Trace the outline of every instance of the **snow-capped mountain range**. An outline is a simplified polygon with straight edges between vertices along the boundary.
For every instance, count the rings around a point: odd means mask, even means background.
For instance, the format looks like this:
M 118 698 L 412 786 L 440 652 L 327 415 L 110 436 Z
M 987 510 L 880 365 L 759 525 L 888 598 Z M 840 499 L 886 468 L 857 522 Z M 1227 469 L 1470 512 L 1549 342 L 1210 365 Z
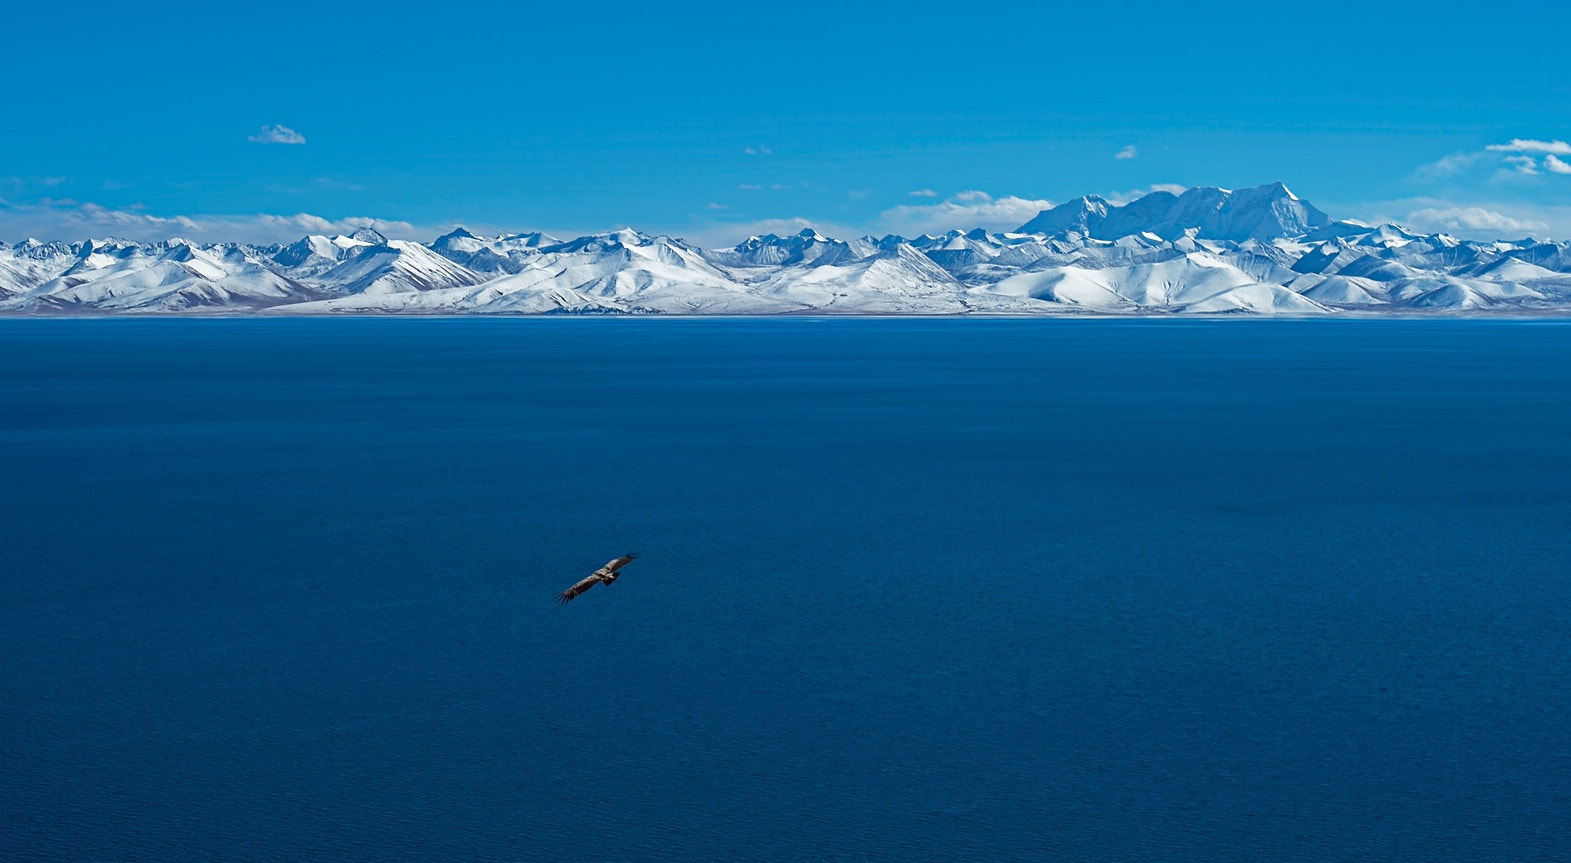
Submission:
M 1209 314 L 1234 312 L 1303 315 L 1436 310 L 1571 311 L 1571 243 L 1528 240 L 1480 242 L 1332 219 L 1278 183 L 1239 191 L 1197 187 L 1178 195 L 1157 191 L 1121 206 L 1090 195 L 1045 210 L 1013 232 L 954 231 L 938 236 L 831 239 L 810 229 L 793 236 L 755 236 L 731 249 L 701 249 L 679 239 L 624 230 L 565 241 L 539 233 L 480 238 L 460 228 L 427 244 L 393 240 L 367 228 L 346 236 L 308 236 L 289 245 L 198 244 L 177 237 L 148 245 L 119 240 L 0 243 L 0 314 L 118 313 L 654 313 L 688 315 L 839 314 Z

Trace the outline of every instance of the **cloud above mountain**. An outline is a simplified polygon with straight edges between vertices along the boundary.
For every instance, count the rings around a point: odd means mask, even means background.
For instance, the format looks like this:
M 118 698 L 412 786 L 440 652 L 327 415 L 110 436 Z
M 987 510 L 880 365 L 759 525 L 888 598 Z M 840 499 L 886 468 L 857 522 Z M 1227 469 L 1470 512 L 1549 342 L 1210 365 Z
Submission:
M 1404 220 L 1409 226 L 1428 231 L 1438 231 L 1469 236 L 1485 236 L 1493 238 L 1541 233 L 1549 230 L 1548 224 L 1540 220 L 1516 218 L 1484 207 L 1472 206 L 1432 207 L 1419 209 L 1409 213 Z
M 1176 195 L 1181 194 L 1189 188 L 1185 185 L 1173 183 L 1154 183 L 1144 188 L 1103 194 L 1102 197 L 1112 204 L 1122 205 L 1138 199 L 1153 192 L 1163 191 Z
M 1447 233 L 1461 238 L 1477 240 L 1511 239 L 1531 236 L 1541 239 L 1571 237 L 1571 205 L 1539 204 L 1510 198 L 1504 195 L 1493 197 L 1482 194 L 1453 196 L 1423 196 L 1396 200 L 1337 204 L 1334 209 L 1352 215 L 1367 224 L 1394 223 L 1422 233 Z M 1494 191 L 1505 193 L 1512 190 L 1501 186 Z
M 0 237 L 14 241 L 26 237 L 72 241 L 88 238 L 114 236 L 141 242 L 154 242 L 177 235 L 201 242 L 242 242 L 262 244 L 290 241 L 308 233 L 332 234 L 353 232 L 356 228 L 371 227 L 392 238 L 429 238 L 441 226 L 416 226 L 408 222 L 367 217 L 328 218 L 308 213 L 235 215 L 160 216 L 140 209 L 113 209 L 89 202 L 51 201 L 25 206 L 0 205 Z
M 983 191 L 967 190 L 934 204 L 903 204 L 884 210 L 877 219 L 877 232 L 913 236 L 926 233 L 940 233 L 955 228 L 967 229 L 980 227 L 990 230 L 1009 230 L 1029 220 L 1042 210 L 1052 206 L 1052 201 L 1014 196 L 994 197 Z
M 1548 140 L 1515 138 L 1505 143 L 1488 144 L 1481 150 L 1453 153 L 1419 167 L 1414 173 L 1414 178 L 1425 183 L 1487 181 L 1493 173 L 1494 179 L 1532 177 L 1548 174 L 1571 174 L 1571 165 L 1558 157 L 1571 155 L 1571 142 L 1558 139 Z
M 0 199 L 0 241 L 12 242 L 28 237 L 72 241 L 113 236 L 149 243 L 179 235 L 201 242 L 289 243 L 307 233 L 346 234 L 359 227 L 372 227 L 391 238 L 425 240 L 451 229 L 453 222 L 421 223 L 370 216 L 329 217 L 306 212 L 290 214 L 161 214 L 140 206 L 110 207 L 91 202 L 44 198 L 21 204 L 13 198 L 10 204 Z M 835 237 L 895 234 L 909 237 L 977 227 L 1004 232 L 1026 223 L 1053 203 L 1045 199 L 968 190 L 940 200 L 923 195 L 909 196 L 866 221 L 851 221 L 817 214 L 777 217 L 751 212 L 734 200 L 729 208 L 704 206 L 687 224 L 650 225 L 655 231 L 683 237 L 703 247 L 727 247 L 753 234 L 793 234 L 809 226 Z M 1481 195 L 1435 195 L 1394 200 L 1338 203 L 1331 212 L 1373 223 L 1396 222 L 1424 232 L 1441 231 L 1475 239 L 1510 237 L 1571 237 L 1571 206 L 1537 204 Z M 1124 205 L 1156 190 L 1180 194 L 1185 187 L 1172 184 L 1154 184 L 1145 188 L 1102 194 L 1110 205 Z M 463 222 L 469 229 L 499 233 L 538 229 L 541 225 Z M 1541 163 L 1545 172 L 1563 174 L 1571 170 L 1569 161 L 1546 152 Z M 609 226 L 551 226 L 551 233 L 574 236 Z

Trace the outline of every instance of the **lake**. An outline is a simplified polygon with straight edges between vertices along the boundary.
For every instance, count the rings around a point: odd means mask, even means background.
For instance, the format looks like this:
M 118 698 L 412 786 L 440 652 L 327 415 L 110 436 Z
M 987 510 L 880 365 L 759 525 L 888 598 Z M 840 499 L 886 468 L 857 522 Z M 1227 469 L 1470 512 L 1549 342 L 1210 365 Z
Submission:
M 1571 322 L 1555 320 L 238 319 L 0 320 L 0 858 L 45 861 L 956 861 L 1563 860 L 1571 835 Z M 554 594 L 625 551 L 639 554 L 620 580 L 558 607 Z

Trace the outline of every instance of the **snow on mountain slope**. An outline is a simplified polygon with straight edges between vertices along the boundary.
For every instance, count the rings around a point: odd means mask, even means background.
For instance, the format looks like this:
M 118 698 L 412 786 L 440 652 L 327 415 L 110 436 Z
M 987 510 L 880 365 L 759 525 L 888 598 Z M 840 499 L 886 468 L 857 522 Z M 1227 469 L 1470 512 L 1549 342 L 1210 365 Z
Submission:
M 1298 278 L 1289 283 L 1287 287 L 1318 303 L 1331 306 L 1356 307 L 1374 306 L 1389 302 L 1384 286 L 1377 282 L 1361 278 L 1336 275 L 1328 277 L 1312 275 Z
M 1280 182 L 1256 188 L 1234 191 L 1212 188 L 1192 188 L 1179 195 L 1164 191 L 1153 192 L 1119 207 L 1092 195 L 1043 211 L 1020 228 L 1019 232 L 1054 234 L 1070 230 L 1096 239 L 1111 239 L 1147 231 L 1167 240 L 1177 239 L 1190 229 L 1198 229 L 1198 237 L 1234 241 L 1303 235 L 1310 229 L 1330 224 L 1330 217 L 1297 197 Z
M 1115 206 L 1099 196 L 1092 195 L 1078 198 L 1043 211 L 1018 229 L 1018 233 L 1037 233 L 1050 235 L 1071 232 L 1084 236 L 1100 236 L 1098 230 Z
M 43 283 L 59 275 L 76 262 L 76 256 L 70 246 L 59 242 L 43 243 L 31 237 L 8 248 L 0 243 L 0 300 Z
M 497 280 L 475 286 L 412 292 L 357 294 L 275 307 L 271 311 L 289 314 L 486 314 L 509 313 L 517 314 L 580 313 L 619 313 L 633 310 L 565 290 L 547 288 L 539 291 L 521 290 Z
M 1246 312 L 1264 314 L 1310 315 L 1328 313 L 1330 309 L 1282 286 L 1257 283 L 1235 287 L 1186 305 L 1180 311 L 1193 314 L 1210 314 L 1234 312 Z
M 1560 274 L 1546 268 L 1514 257 L 1504 257 L 1488 263 L 1459 269 L 1455 272 L 1459 275 L 1468 275 L 1492 281 L 1526 282 L 1554 278 Z
M 1163 311 L 1212 312 L 1240 310 L 1273 313 L 1324 313 L 1326 308 L 1279 285 L 1265 285 L 1230 263 L 1207 253 L 1193 253 L 1161 262 L 1092 269 L 1081 266 L 1065 266 L 1021 274 L 1001 280 L 990 288 L 995 293 L 1046 300 L 1068 306 L 1110 312 Z
M 271 258 L 272 262 L 282 269 L 297 277 L 307 277 L 316 276 L 353 257 L 374 244 L 363 239 L 347 236 L 336 236 L 310 235 L 277 251 Z
M 486 281 L 484 277 L 439 255 L 422 245 L 408 241 L 392 240 L 380 244 L 364 246 L 352 257 L 320 274 L 316 283 L 331 292 L 342 294 L 379 294 L 424 291 L 473 285 Z
M 288 245 L 196 244 L 178 238 L 146 245 L 112 238 L 71 243 L 26 241 L 0 247 L 0 313 L 272 310 L 289 313 L 460 313 L 471 314 L 646 313 L 697 315 L 816 314 L 1332 314 L 1347 311 L 1571 311 L 1571 244 L 1525 239 L 1478 242 L 1387 226 L 1333 220 L 1278 183 L 1251 189 L 1196 188 L 1177 194 L 1159 191 L 1119 206 L 1091 195 L 1044 211 L 1017 231 L 956 230 L 908 239 L 896 236 L 835 239 L 810 228 L 792 236 L 760 235 L 727 249 L 702 250 L 678 239 L 626 229 L 564 241 L 539 233 L 483 237 L 459 228 L 424 245 L 386 237 L 366 227 L 345 236 L 308 236 Z
M 527 260 L 521 271 L 488 280 L 474 288 L 428 291 L 417 297 L 369 291 L 300 308 L 302 312 L 335 311 L 399 311 L 485 313 L 529 313 L 614 311 L 677 314 L 769 314 L 798 310 L 802 307 L 752 294 L 717 270 L 693 248 L 672 238 L 647 236 L 627 229 L 548 246 Z
M 561 240 L 539 232 L 484 238 L 477 236 L 462 228 L 458 228 L 427 245 L 434 252 L 477 273 L 493 275 L 520 272 L 527 264 L 528 260 L 545 248 L 561 244 Z
M 826 238 L 813 229 L 805 229 L 797 235 L 782 237 L 772 234 L 752 237 L 732 249 L 707 251 L 705 257 L 717 265 L 734 268 L 790 267 L 795 266 L 823 266 L 848 263 L 862 259 L 877 252 L 878 246 L 864 239 L 845 242 Z
M 60 311 L 90 309 L 116 311 L 175 311 L 205 309 L 252 309 L 315 296 L 312 290 L 264 268 L 258 260 L 241 252 L 198 248 L 185 241 L 173 240 L 151 253 L 139 248 L 96 267 L 83 265 L 96 262 L 91 252 L 60 276 L 15 295 L 0 304 L 5 310 Z
M 874 313 L 957 314 L 967 310 L 961 295 L 963 288 L 950 274 L 908 244 L 898 243 L 892 247 L 855 261 L 809 267 L 784 268 L 753 288 L 757 293 L 805 308 L 827 313 Z

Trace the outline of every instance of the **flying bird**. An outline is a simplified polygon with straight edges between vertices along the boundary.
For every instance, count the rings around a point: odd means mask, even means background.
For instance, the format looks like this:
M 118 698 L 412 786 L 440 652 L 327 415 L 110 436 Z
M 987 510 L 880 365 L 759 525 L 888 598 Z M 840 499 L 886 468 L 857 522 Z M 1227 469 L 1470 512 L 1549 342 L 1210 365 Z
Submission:
M 558 596 L 557 601 L 562 604 L 566 604 L 598 583 L 611 584 L 619 577 L 619 570 L 635 559 L 635 555 L 630 553 L 609 562 L 587 577 L 573 585 Z

